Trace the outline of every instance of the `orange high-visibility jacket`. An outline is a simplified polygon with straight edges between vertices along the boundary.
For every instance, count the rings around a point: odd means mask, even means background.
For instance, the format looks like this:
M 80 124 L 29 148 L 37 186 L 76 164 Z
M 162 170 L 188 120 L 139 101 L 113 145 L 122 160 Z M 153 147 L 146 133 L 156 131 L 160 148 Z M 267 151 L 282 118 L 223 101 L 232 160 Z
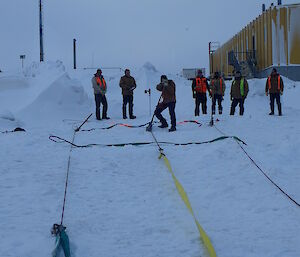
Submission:
M 100 78 L 101 77 L 96 77 L 96 81 L 98 85 L 99 85 L 101 89 L 105 90 L 106 88 L 106 83 L 104 77 Z
M 206 84 L 207 86 L 207 81 L 205 77 L 201 78 L 198 78 L 198 76 L 195 80 L 196 82 L 195 91 L 199 93 L 206 93 L 207 88 Z

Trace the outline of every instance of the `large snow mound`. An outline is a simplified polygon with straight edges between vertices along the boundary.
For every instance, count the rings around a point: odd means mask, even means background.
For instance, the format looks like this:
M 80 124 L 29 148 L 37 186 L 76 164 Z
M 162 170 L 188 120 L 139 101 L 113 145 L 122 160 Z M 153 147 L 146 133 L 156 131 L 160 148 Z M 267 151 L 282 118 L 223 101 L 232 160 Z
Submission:
M 10 112 L 15 113 L 23 109 L 27 106 L 31 104 L 38 96 L 42 92 L 51 84 L 65 73 L 65 68 L 61 61 L 57 61 L 55 62 L 49 62 L 41 63 L 33 62 L 30 66 L 26 68 L 23 74 L 9 74 L 3 73 L 0 77 L 0 110 L 5 110 Z
M 47 79 L 47 74 L 49 78 L 50 77 L 55 77 L 55 75 L 58 75 L 65 72 L 65 67 L 62 62 L 63 61 L 57 60 L 58 61 L 39 62 L 35 62 L 31 63 L 31 65 L 25 68 L 24 75 L 26 77 L 30 77 L 34 78 L 39 76 L 43 76 L 44 79 Z
M 19 113 L 25 117 L 34 117 L 40 119 L 47 119 L 52 118 L 57 119 L 62 117 L 71 116 L 80 113 L 84 110 L 89 106 L 89 102 L 88 97 L 79 81 L 71 79 L 67 73 L 63 75 L 55 81 L 35 99 L 36 100 Z

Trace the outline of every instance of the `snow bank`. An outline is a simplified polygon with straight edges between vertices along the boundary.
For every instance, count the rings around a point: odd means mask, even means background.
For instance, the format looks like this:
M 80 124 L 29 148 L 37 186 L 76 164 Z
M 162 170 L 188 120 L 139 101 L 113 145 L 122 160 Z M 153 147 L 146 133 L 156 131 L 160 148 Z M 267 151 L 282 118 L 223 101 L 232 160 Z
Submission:
M 72 117 L 81 113 L 86 110 L 89 106 L 89 102 L 88 97 L 84 90 L 82 86 L 77 80 L 73 80 L 66 74 L 64 74 L 54 82 L 35 99 L 35 101 L 21 111 L 20 115 L 29 119 L 33 117 L 37 120 L 51 119 L 55 120 L 59 120 L 65 117 Z
M 60 76 L 65 73 L 65 68 L 60 60 L 55 62 L 36 63 L 35 62 L 25 69 L 24 74 L 8 74 L 2 74 L 0 78 L 0 110 L 7 110 L 13 113 L 16 113 L 30 104 L 36 99 L 41 92 L 42 92 Z
M 36 77 L 43 76 L 43 79 L 47 79 L 47 77 L 55 77 L 65 72 L 65 67 L 62 62 L 63 61 L 58 60 L 57 61 L 53 62 L 55 61 L 39 62 L 34 62 L 29 66 L 25 68 L 24 75 L 26 77 L 30 77 L 34 78 Z

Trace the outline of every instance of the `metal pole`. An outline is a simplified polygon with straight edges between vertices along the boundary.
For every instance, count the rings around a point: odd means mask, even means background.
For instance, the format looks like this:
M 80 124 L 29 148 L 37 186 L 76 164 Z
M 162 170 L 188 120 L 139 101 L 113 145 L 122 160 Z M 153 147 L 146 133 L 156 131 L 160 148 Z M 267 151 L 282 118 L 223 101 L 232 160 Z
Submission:
M 152 111 L 151 108 L 152 110 L 151 105 L 151 90 L 149 87 L 149 116 L 151 117 Z
M 74 65 L 74 69 L 76 69 L 76 39 L 73 39 L 73 53 Z
M 43 62 L 44 61 L 44 57 L 43 40 L 43 22 L 42 17 L 43 19 L 42 14 L 42 0 L 39 0 L 39 22 L 40 38 L 40 62 Z
M 211 63 L 211 42 L 209 42 L 209 58 L 210 70 L 210 74 L 212 74 L 212 73 L 211 70 L 212 72 Z

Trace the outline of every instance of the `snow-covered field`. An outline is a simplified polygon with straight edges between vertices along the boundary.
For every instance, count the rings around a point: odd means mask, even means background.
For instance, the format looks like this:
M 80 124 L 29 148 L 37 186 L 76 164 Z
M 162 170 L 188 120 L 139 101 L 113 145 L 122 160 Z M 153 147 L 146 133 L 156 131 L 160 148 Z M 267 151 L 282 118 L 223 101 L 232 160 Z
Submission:
M 50 256 L 55 244 L 50 232 L 52 225 L 60 222 L 68 158 L 70 148 L 69 144 L 56 144 L 48 139 L 49 135 L 57 135 L 71 141 L 74 129 L 94 110 L 93 93 L 90 80 L 95 70 L 66 71 L 60 61 L 41 64 L 33 64 L 22 74 L 0 73 L 0 130 L 5 132 L 21 125 L 27 132 L 0 134 L 0 257 L 43 257 Z M 193 257 L 206 256 L 206 252 L 193 219 L 177 192 L 171 176 L 162 160 L 158 159 L 159 154 L 156 145 L 145 146 L 74 148 L 72 152 L 64 223 L 70 238 L 72 257 L 156 257 Z M 253 165 L 232 138 L 210 144 L 183 146 L 162 145 L 177 177 L 186 190 L 197 218 L 211 240 L 219 257 L 300 257 L 300 208 L 285 196 Z M 300 108 L 299 104 L 300 84 L 284 78 L 285 90 L 283 97 L 283 116 L 269 116 L 269 100 L 264 94 L 265 80 L 249 80 L 250 92 L 245 104 L 245 115 L 230 117 L 229 81 L 227 85 L 223 115 L 217 117 L 216 127 L 228 135 L 234 135 L 246 142 L 245 148 L 262 169 L 284 190 L 300 203 L 300 158 Z M 134 98 L 136 120 L 126 120 L 126 124 L 139 125 L 149 121 L 149 99 L 144 90 L 152 87 L 152 112 L 159 97 L 155 89 L 161 74 L 148 65 L 132 71 L 138 85 Z M 103 144 L 153 141 L 151 134 L 140 128 L 116 127 L 110 130 L 96 130 L 89 132 L 77 132 L 75 140 L 76 144 L 98 143 Z M 206 141 L 222 136 L 218 130 L 208 125 L 210 116 L 200 116 L 197 120 L 202 123 L 201 128 L 195 124 L 178 124 L 176 133 L 169 133 L 154 126 L 153 130 L 159 141 L 183 142 Z M 93 115 L 82 129 L 105 127 L 122 121 L 121 116 L 122 96 L 118 84 L 123 71 L 102 70 L 108 84 L 108 114 L 112 120 L 98 122 Z M 194 120 L 194 103 L 189 82 L 178 76 L 167 74 L 177 85 L 177 102 L 176 109 L 177 121 Z M 169 114 L 166 110 L 163 115 L 169 119 Z M 211 99 L 208 103 L 210 113 Z

